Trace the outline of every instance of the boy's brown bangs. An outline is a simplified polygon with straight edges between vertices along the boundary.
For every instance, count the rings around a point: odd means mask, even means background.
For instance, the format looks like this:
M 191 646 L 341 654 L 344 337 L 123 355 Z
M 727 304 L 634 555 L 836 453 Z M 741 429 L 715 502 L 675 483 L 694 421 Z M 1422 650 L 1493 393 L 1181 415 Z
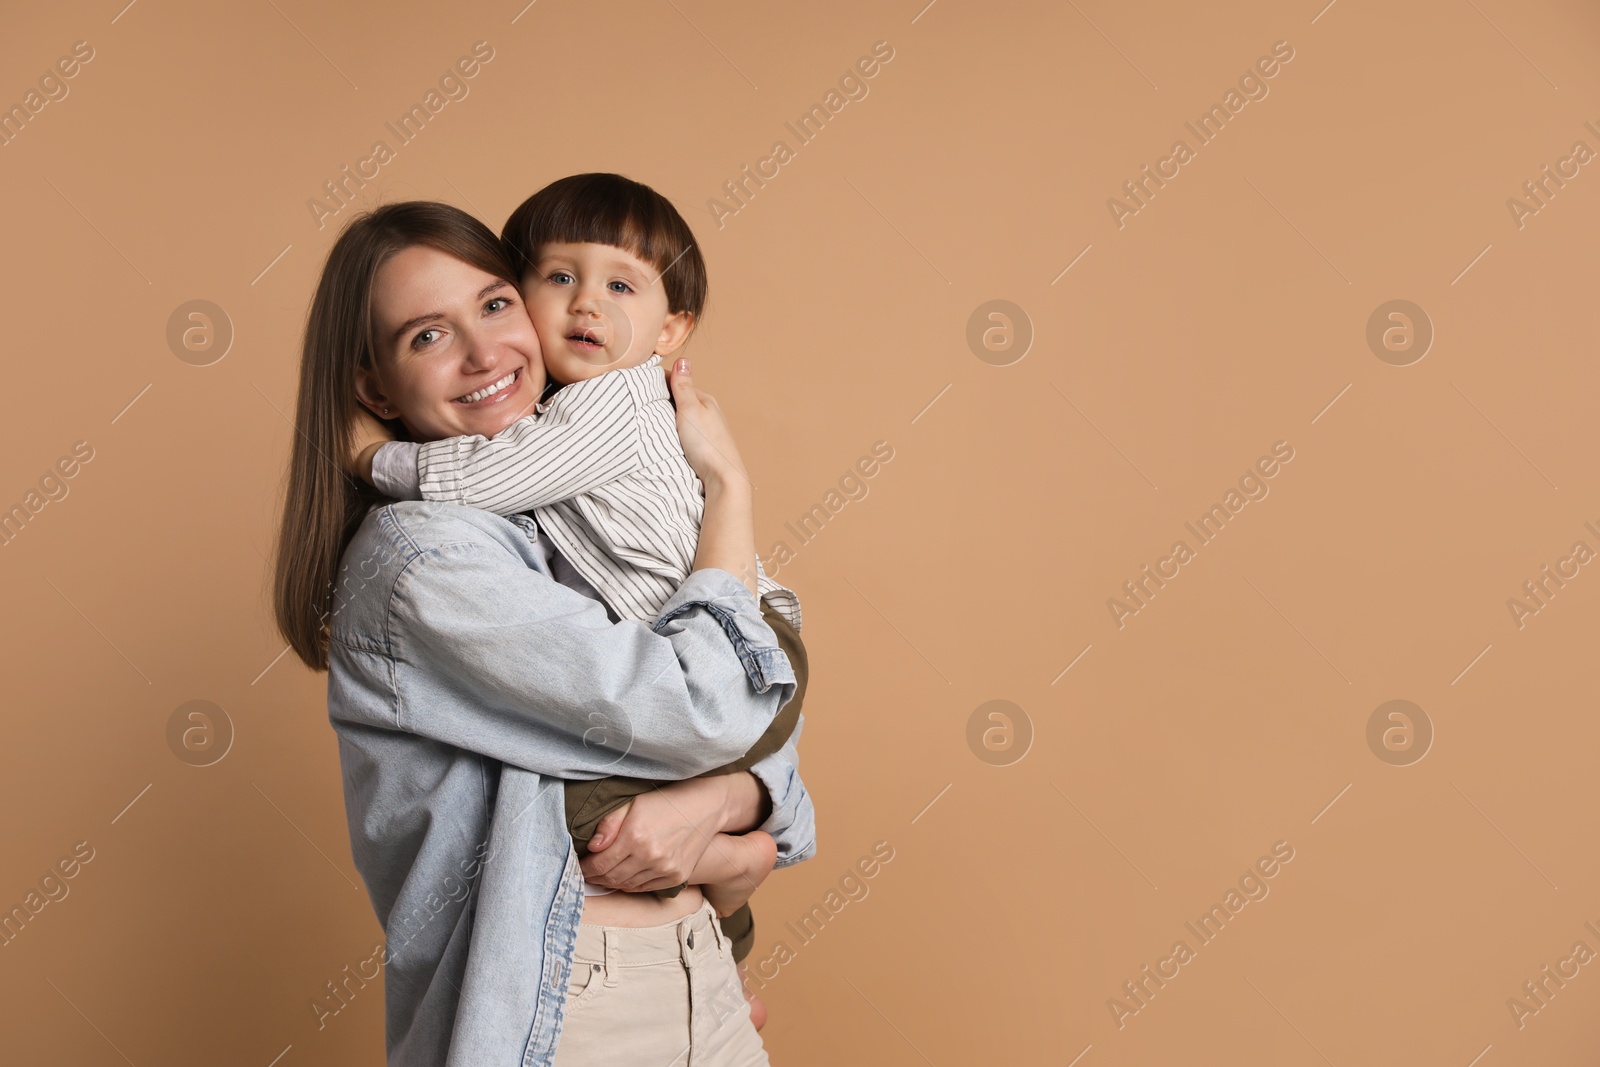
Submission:
M 596 243 L 622 248 L 660 269 L 663 250 L 671 244 L 670 222 L 640 197 L 632 196 L 626 188 L 605 189 L 591 187 L 570 190 L 565 196 L 549 198 L 542 203 L 534 203 L 514 235 L 508 228 L 507 241 L 515 265 L 524 271 L 532 266 L 533 252 L 546 243 Z
M 685 310 L 699 319 L 706 295 L 705 267 L 691 230 L 669 201 L 648 187 L 616 174 L 576 174 L 549 184 L 519 206 L 506 223 L 502 239 L 508 258 L 520 277 L 534 268 L 537 250 L 548 243 L 601 244 L 624 249 L 660 272 L 673 310 Z

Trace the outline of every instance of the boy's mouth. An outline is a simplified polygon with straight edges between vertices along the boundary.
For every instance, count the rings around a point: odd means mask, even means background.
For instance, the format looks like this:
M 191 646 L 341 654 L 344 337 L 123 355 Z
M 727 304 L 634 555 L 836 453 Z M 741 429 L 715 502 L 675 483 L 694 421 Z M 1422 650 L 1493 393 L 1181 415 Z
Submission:
M 599 328 L 589 327 L 572 333 L 567 336 L 567 340 L 585 351 L 593 351 L 604 347 L 605 341 L 603 332 Z

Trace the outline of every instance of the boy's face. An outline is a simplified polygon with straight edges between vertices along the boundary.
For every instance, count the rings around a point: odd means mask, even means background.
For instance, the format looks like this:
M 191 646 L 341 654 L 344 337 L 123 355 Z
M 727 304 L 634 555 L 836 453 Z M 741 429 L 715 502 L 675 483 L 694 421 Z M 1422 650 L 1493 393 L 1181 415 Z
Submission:
M 550 378 L 564 384 L 590 379 L 611 370 L 637 366 L 656 354 L 667 357 L 683 343 L 694 324 L 688 312 L 670 312 L 667 294 L 656 269 L 625 249 L 602 244 L 554 242 L 541 247 L 532 269 L 522 278 L 525 299 Z

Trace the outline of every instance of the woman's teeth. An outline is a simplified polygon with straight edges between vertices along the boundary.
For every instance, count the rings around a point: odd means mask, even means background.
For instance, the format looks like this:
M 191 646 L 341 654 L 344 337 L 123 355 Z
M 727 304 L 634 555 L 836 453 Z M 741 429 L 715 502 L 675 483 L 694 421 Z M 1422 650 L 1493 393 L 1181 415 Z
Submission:
M 515 380 L 517 372 L 513 372 L 505 377 L 481 389 L 457 398 L 457 402 L 472 403 L 488 398 L 508 386 Z

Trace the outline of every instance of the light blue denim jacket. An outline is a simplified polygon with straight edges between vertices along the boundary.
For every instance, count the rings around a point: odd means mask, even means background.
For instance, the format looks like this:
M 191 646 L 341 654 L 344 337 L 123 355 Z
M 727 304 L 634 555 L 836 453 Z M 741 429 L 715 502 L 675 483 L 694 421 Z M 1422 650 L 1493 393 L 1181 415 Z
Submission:
M 735 760 L 748 751 L 795 689 L 792 669 L 748 590 L 728 572 L 706 569 L 691 574 L 654 624 L 610 621 L 604 605 L 556 581 L 534 520 L 441 503 L 403 502 L 370 509 L 344 556 L 330 624 L 329 717 L 338 739 L 353 857 L 385 933 L 386 1042 L 390 1066 L 509 1067 L 550 1063 L 557 1043 L 582 902 L 581 873 L 565 824 L 562 779 L 592 779 L 614 774 L 665 780 L 685 779 Z M 797 728 L 787 747 L 752 768 L 771 799 L 771 816 L 760 826 L 777 840 L 780 868 L 815 853 L 814 810 L 797 772 Z

